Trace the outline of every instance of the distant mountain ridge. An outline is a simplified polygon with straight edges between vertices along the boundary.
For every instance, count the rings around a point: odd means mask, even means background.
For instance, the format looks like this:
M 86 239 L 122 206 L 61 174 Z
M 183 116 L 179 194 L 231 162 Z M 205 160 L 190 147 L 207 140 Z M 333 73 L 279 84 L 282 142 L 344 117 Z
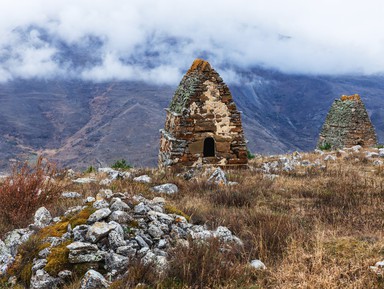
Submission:
M 170 104 L 176 86 L 163 86 L 146 83 L 125 81 L 97 83 L 78 80 L 15 80 L 0 84 L 0 168 L 7 168 L 10 160 L 16 159 L 21 160 L 28 159 L 41 152 L 64 166 L 84 169 L 90 165 L 99 166 L 109 165 L 122 157 L 135 166 L 156 166 L 159 140 L 159 129 L 163 127 L 166 113 L 162 110 Z M 238 72 L 246 81 L 240 85 L 228 84 L 238 108 L 242 111 L 242 118 L 249 149 L 253 152 L 267 154 L 283 153 L 297 150 L 308 151 L 314 149 L 320 129 L 333 100 L 343 94 L 360 94 L 367 108 L 380 142 L 384 141 L 384 76 L 342 76 L 338 77 L 320 76 L 289 75 L 264 69 Z

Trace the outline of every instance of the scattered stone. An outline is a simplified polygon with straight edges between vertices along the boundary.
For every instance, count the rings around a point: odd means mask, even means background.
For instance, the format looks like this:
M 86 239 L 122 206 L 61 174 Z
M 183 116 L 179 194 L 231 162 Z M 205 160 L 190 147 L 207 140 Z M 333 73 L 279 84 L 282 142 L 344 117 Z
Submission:
M 67 232 L 62 236 L 48 236 L 43 240 L 51 245 L 39 252 L 33 260 L 32 269 L 31 288 L 55 288 L 62 285 L 64 281 L 69 280 L 74 272 L 67 270 L 59 272 L 58 277 L 51 276 L 46 272 L 47 258 L 53 248 L 69 240 L 74 240 L 65 247 L 69 250 L 68 257 L 68 262 L 72 264 L 88 263 L 87 266 L 106 269 L 106 276 L 112 280 L 125 271 L 131 260 L 141 261 L 146 264 L 153 263 L 155 269 L 159 275 L 167 268 L 168 250 L 181 243 L 187 246 L 193 240 L 188 240 L 189 236 L 201 241 L 210 238 L 218 238 L 220 242 L 241 244 L 240 240 L 226 227 L 219 227 L 214 231 L 209 230 L 204 226 L 189 224 L 185 217 L 174 214 L 167 214 L 163 212 L 165 200 L 159 197 L 149 200 L 141 196 L 132 196 L 132 202 L 139 202 L 135 207 L 127 205 L 121 198 L 127 198 L 124 194 L 114 194 L 110 191 L 104 191 L 99 193 L 100 200 L 94 202 L 102 207 L 88 217 L 89 224 L 76 225 L 72 230 L 71 225 L 67 225 Z M 34 231 L 27 229 L 17 229 L 6 234 L 4 242 L 0 241 L 0 276 L 4 274 L 15 259 L 18 246 L 28 239 Z M 85 276 L 82 285 L 87 284 L 92 287 L 81 287 L 84 288 L 101 288 L 109 284 L 97 285 L 87 282 L 89 276 Z M 69 215 L 79 211 L 85 207 L 78 206 L 65 212 Z M 105 199 L 111 200 L 109 204 Z
M 69 169 L 66 171 L 66 175 L 68 178 L 72 178 L 76 175 L 73 169 Z
M 279 177 L 279 175 L 273 174 L 264 174 L 263 177 L 264 179 L 268 179 L 272 181 L 278 177 Z
M 105 186 L 109 186 L 112 182 L 113 180 L 107 178 L 102 180 L 99 182 L 100 185 Z
M 380 148 L 379 151 L 379 155 L 382 159 L 384 156 L 384 148 Z
M 64 271 L 60 271 L 58 274 L 58 277 L 64 280 L 70 280 L 73 274 L 72 273 L 70 270 L 62 270 Z
M 35 225 L 40 228 L 43 228 L 49 225 L 52 220 L 52 218 L 50 213 L 45 207 L 41 207 L 35 212 L 34 219 L 34 225 Z
M 110 221 L 114 221 L 121 224 L 125 224 L 130 222 L 134 220 L 133 219 L 130 214 L 126 213 L 128 212 L 120 211 L 113 211 L 111 215 L 109 216 L 108 220 Z
M 103 208 L 96 211 L 90 215 L 87 221 L 87 223 L 91 224 L 92 223 L 98 222 L 102 220 L 107 218 L 111 213 L 111 210 L 108 208 Z
M 109 283 L 100 273 L 92 269 L 86 272 L 81 282 L 81 286 L 80 289 L 95 289 L 108 288 L 110 284 Z
M 106 200 L 102 199 L 103 200 L 98 200 L 93 203 L 93 207 L 96 209 L 108 208 L 109 207 L 109 203 Z
M 324 161 L 335 161 L 336 159 L 336 157 L 332 155 L 328 155 L 324 157 Z
M 208 183 L 214 183 L 218 185 L 227 185 L 228 182 L 224 172 L 221 168 L 217 168 L 209 178 L 208 181 Z
M 160 239 L 164 233 L 158 226 L 152 224 L 152 225 L 149 226 L 148 231 L 149 235 L 153 237 L 155 239 Z
M 8 267 L 8 266 L 13 260 L 10 250 L 2 240 L 0 240 L 0 276 L 4 274 L 6 271 Z
M 88 231 L 89 227 L 88 225 L 77 225 L 73 230 L 73 235 L 74 241 L 80 241 L 82 242 L 86 240 L 86 235 Z
M 94 197 L 90 196 L 88 196 L 85 201 L 85 203 L 92 203 L 96 201 L 96 199 Z
M 373 163 L 374 166 L 382 166 L 383 165 L 383 161 L 379 160 L 374 160 Z
M 111 230 L 115 229 L 116 227 L 116 225 L 103 222 L 97 222 L 90 226 L 89 228 L 86 235 L 86 239 L 91 241 L 91 242 L 95 243 L 101 239 L 103 237 L 107 236 Z
M 60 195 L 64 198 L 68 198 L 70 199 L 81 198 L 82 196 L 82 195 L 76 192 L 64 192 Z
M 282 169 L 283 171 L 288 172 L 295 170 L 294 169 L 294 167 L 293 166 L 289 164 L 285 164 L 283 168 Z
M 170 183 L 166 183 L 166 184 L 156 186 L 152 188 L 151 187 L 151 191 L 159 193 L 172 194 L 177 193 L 178 191 L 178 187 L 174 184 Z
M 112 198 L 113 194 L 112 190 L 108 189 L 102 189 L 97 193 L 96 198 L 98 200 L 103 200 Z
M 157 204 L 164 205 L 165 203 L 165 199 L 161 197 L 156 197 L 150 202 L 153 204 Z
M 229 181 L 227 184 L 229 186 L 235 186 L 239 184 L 238 182 Z
M 250 265 L 255 269 L 259 270 L 263 270 L 267 269 L 267 268 L 263 262 L 257 259 L 255 259 L 251 261 Z
M 35 260 L 34 260 L 32 268 L 32 272 L 33 274 L 37 272 L 36 271 L 44 268 L 47 263 L 47 260 L 45 259 L 37 259 Z
M 83 209 L 83 206 L 76 206 L 74 207 L 70 207 L 64 214 L 64 216 L 66 216 L 78 213 L 79 212 Z
M 355 152 L 359 152 L 361 150 L 362 146 L 360 145 L 354 145 L 356 146 L 352 146 L 351 149 Z
M 105 252 L 99 251 L 97 245 L 86 242 L 74 242 L 70 244 L 66 247 L 70 250 L 69 254 L 68 259 L 70 263 L 81 263 L 98 262 L 104 259 L 105 257 Z
M 124 272 L 122 271 L 126 270 L 129 264 L 129 258 L 125 256 L 117 254 L 112 252 L 106 255 L 105 264 L 106 269 L 109 271 Z
M 137 182 L 146 183 L 150 183 L 152 182 L 152 178 L 151 178 L 147 175 L 143 175 L 133 178 L 133 181 Z
M 117 199 L 113 202 L 112 203 L 111 207 L 110 207 L 112 211 L 129 211 L 130 209 L 129 205 L 124 202 L 119 198 L 115 198 Z
M 379 153 L 375 152 L 371 152 L 369 151 L 367 152 L 366 153 L 366 157 L 369 158 L 378 158 L 380 156 Z
M 35 289 L 49 289 L 54 288 L 59 284 L 60 280 L 59 278 L 55 278 L 49 275 L 45 270 L 41 269 L 36 271 L 36 272 L 32 277 L 30 281 L 30 288 Z
M 80 184 L 87 184 L 97 181 L 93 178 L 77 178 L 79 179 L 72 180 L 72 182 Z
M 144 214 L 148 212 L 149 210 L 150 212 L 150 208 L 142 202 L 140 203 L 134 207 L 134 212 L 138 214 Z
M 26 241 L 33 232 L 29 230 L 25 229 L 15 229 L 15 230 L 8 232 L 5 236 L 4 243 L 5 245 L 8 249 L 11 256 L 14 257 L 16 256 L 19 245 Z

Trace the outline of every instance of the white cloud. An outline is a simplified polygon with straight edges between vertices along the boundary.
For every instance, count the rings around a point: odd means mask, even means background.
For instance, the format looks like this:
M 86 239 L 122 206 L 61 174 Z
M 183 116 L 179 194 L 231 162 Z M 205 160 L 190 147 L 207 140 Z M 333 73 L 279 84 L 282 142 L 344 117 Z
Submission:
M 208 1 L 152 0 L 4 0 L 0 14 L 0 82 L 16 77 L 49 77 L 61 75 L 79 75 L 85 78 L 99 81 L 113 79 L 143 80 L 159 83 L 177 83 L 194 58 L 203 56 L 209 60 L 233 81 L 238 81 L 238 76 L 226 66 L 245 68 L 262 65 L 287 72 L 332 74 L 349 73 L 384 73 L 384 35 L 381 31 L 384 23 L 384 2 L 373 0 L 362 1 L 350 0 L 287 0 L 212 0 Z M 80 47 L 91 36 L 102 43 L 76 55 L 63 51 L 74 46 Z M 83 66 L 86 57 L 98 58 L 89 61 Z

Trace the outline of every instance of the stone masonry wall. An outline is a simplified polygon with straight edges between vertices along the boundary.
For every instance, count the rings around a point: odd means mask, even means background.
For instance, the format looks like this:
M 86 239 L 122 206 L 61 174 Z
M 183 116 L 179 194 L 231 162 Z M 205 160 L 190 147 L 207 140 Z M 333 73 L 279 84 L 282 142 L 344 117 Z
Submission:
M 329 146 L 334 149 L 359 145 L 367 147 L 373 146 L 377 144 L 377 140 L 374 128 L 371 122 L 365 107 L 359 95 L 355 94 L 350 96 L 343 95 L 340 99 L 335 100 L 327 116 L 321 131 L 318 143 L 318 147 L 322 147 Z
M 247 151 L 241 122 L 241 118 L 227 86 L 216 71 L 212 69 L 208 62 L 201 60 L 196 60 L 183 78 L 177 89 L 167 112 L 165 126 L 161 133 L 159 160 L 159 166 L 195 166 L 201 164 L 214 164 L 222 166 L 247 165 Z M 204 140 L 208 137 L 212 137 L 215 141 L 215 157 L 203 157 Z

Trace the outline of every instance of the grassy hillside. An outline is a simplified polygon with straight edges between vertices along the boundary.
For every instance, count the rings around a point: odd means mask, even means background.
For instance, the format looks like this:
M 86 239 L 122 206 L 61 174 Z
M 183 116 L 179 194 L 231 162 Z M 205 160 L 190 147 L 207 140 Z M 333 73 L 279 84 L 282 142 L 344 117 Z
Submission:
M 76 176 L 94 176 L 98 181 L 90 184 L 75 184 L 67 177 L 56 178 L 55 183 L 60 191 L 76 191 L 85 196 L 95 196 L 100 188 L 109 188 L 114 192 L 124 192 L 130 195 L 141 195 L 149 199 L 160 196 L 149 189 L 156 184 L 175 183 L 180 191 L 172 195 L 160 195 L 166 199 L 168 211 L 176 211 L 189 217 L 191 222 L 197 224 L 206 224 L 211 228 L 226 226 L 243 241 L 244 247 L 221 250 L 216 240 L 187 247 L 176 246 L 169 253 L 169 268 L 160 276 L 154 274 L 150 267 L 137 263 L 132 263 L 125 278 L 118 280 L 112 284 L 112 288 L 383 288 L 384 280 L 370 269 L 376 262 L 384 259 L 383 217 L 384 207 L 384 169 L 378 155 L 368 156 L 366 151 L 347 150 L 340 152 L 297 154 L 281 156 L 257 157 L 251 162 L 248 170 L 226 171 L 228 180 L 239 183 L 231 186 L 209 184 L 207 180 L 212 170 L 197 171 L 192 179 L 186 180 L 176 173 L 145 169 L 130 169 L 131 173 L 136 176 L 146 173 L 152 177 L 152 184 L 135 183 L 130 179 L 116 180 L 108 185 L 99 185 L 99 180 L 105 178 L 104 174 L 84 173 Z M 61 215 L 67 207 L 82 204 L 81 200 L 62 200 L 53 202 L 47 201 L 47 206 L 55 216 Z M 16 226 L 3 213 L 0 217 L 0 236 Z M 254 270 L 249 265 L 250 259 L 261 259 L 267 266 L 267 270 Z M 3 205 L 10 200 L 2 198 L 9 187 L 3 185 L 0 190 L 0 198 Z M 32 222 L 32 215 L 28 215 L 18 226 L 24 226 Z M 66 288 L 78 288 L 79 281 L 75 279 Z M 21 203 L 28 198 L 17 199 Z

